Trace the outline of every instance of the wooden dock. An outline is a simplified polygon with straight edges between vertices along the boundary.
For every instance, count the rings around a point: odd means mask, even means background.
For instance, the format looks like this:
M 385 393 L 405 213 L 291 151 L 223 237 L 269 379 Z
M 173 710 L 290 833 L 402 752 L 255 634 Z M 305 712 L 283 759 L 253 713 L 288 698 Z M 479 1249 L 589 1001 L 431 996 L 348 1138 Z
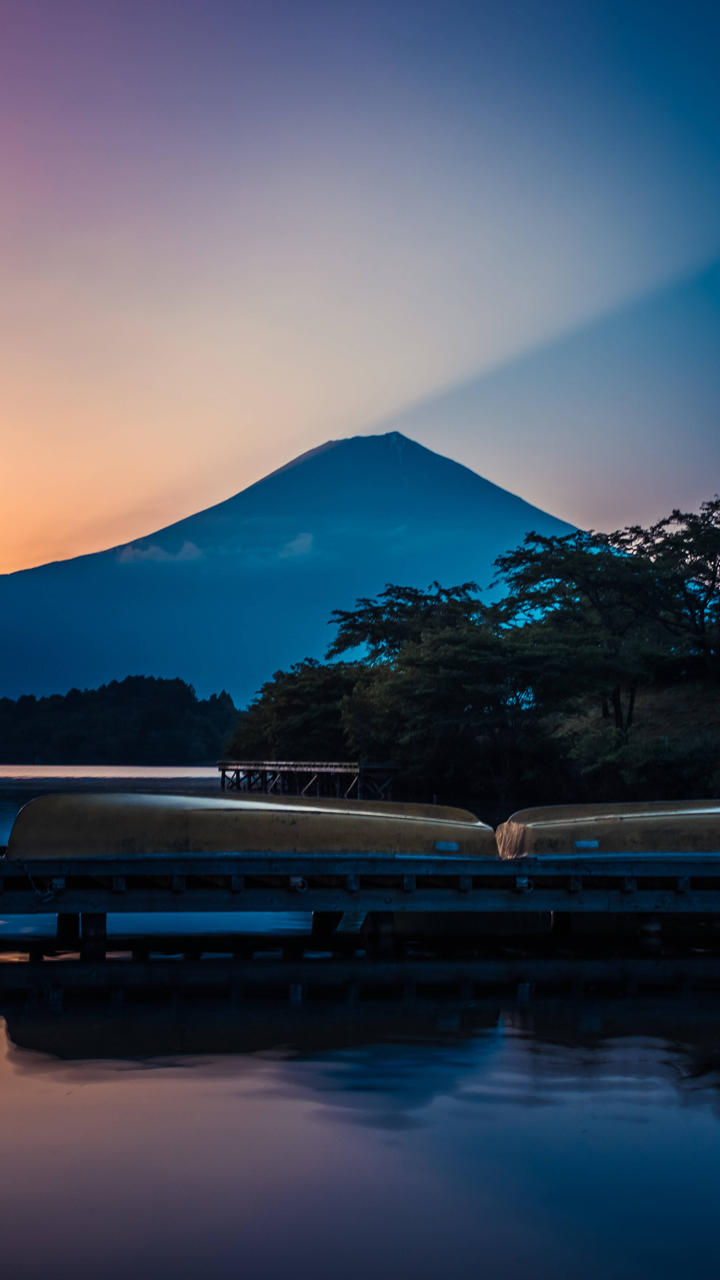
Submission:
M 248 761 L 220 760 L 218 766 L 222 790 L 271 795 L 317 796 L 351 799 L 391 800 L 394 769 L 392 765 L 368 765 L 357 762 L 307 761 Z
M 591 915 L 616 921 L 618 917 L 720 919 L 720 854 L 618 854 L 524 857 L 509 861 L 458 856 L 243 854 L 223 853 L 87 858 L 35 858 L 30 862 L 0 859 L 0 917 L 51 915 L 57 917 L 57 944 L 72 948 L 80 943 L 99 956 L 105 948 L 107 914 L 207 912 L 210 929 L 214 912 L 314 913 L 315 934 L 330 939 L 346 912 L 383 924 L 378 936 L 390 939 L 411 917 L 431 919 L 451 937 L 461 922 L 466 934 L 476 917 L 478 938 L 482 936 L 483 923 L 497 916 L 523 929 L 523 920 L 542 915 L 558 920 Z

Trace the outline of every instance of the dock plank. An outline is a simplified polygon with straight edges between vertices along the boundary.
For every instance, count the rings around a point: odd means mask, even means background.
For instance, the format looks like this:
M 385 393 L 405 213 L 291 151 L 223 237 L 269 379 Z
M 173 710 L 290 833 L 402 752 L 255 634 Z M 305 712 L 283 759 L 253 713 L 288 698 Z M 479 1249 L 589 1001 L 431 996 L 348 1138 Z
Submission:
M 34 859 L 28 863 L 6 859 L 0 863 L 3 914 L 88 914 L 109 912 L 162 913 L 197 911 L 363 912 L 512 913 L 558 912 L 632 914 L 720 914 L 720 853 L 673 855 L 658 853 L 525 857 L 507 861 L 449 855 L 440 857 L 376 854 L 359 855 L 235 853 L 198 854 Z

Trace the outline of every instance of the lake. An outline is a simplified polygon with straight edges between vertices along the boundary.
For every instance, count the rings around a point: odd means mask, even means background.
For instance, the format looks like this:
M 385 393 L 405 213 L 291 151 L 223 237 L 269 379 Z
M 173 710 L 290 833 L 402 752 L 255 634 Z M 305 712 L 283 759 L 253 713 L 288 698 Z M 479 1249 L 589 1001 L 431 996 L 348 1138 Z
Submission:
M 304 1006 L 184 999 L 181 990 L 160 1001 L 58 1010 L 39 1003 L 0 1016 L 0 1131 L 2 1135 L 2 1255 L 7 1274 L 19 1280 L 92 1274 L 115 1280 L 132 1275 L 211 1280 L 277 1280 L 289 1276 L 359 1280 L 387 1274 L 402 1280 L 583 1276 L 584 1280 L 646 1280 L 713 1273 L 720 1260 L 716 1220 L 720 1180 L 720 1037 L 715 999 L 660 998 L 489 1000 L 417 1014 L 391 1002 L 380 1007 Z
M 322 991 L 297 999 L 189 989 L 181 961 L 170 988 L 107 993 L 69 988 L 59 1000 L 63 961 L 47 961 L 35 995 L 0 995 L 1 1257 L 11 1280 L 150 1277 L 154 1280 L 287 1280 L 362 1280 L 387 1274 L 397 1280 L 555 1280 L 580 1274 L 584 1280 L 673 1280 L 684 1274 L 713 1275 L 720 1261 L 716 1220 L 720 1183 L 720 997 L 712 991 L 622 992 L 582 985 L 563 994 L 527 987 L 461 998 L 428 991 L 408 1000 L 386 992 L 339 1000 Z M 3 804 L 17 803 L 17 793 L 5 778 Z M 29 789 L 46 787 L 37 778 L 25 780 Z

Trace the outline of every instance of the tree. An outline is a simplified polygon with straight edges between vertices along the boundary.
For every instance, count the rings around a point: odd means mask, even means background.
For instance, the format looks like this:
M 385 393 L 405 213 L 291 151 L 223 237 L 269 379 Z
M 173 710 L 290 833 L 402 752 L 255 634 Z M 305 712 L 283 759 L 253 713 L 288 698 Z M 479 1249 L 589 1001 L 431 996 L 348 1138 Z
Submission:
M 582 696 L 596 690 L 605 715 L 611 705 L 616 729 L 625 733 L 632 723 L 638 684 L 649 676 L 654 658 L 661 649 L 660 626 L 648 604 L 656 592 L 652 566 L 644 556 L 628 556 L 605 536 L 578 530 L 566 536 L 547 536 L 531 533 L 517 549 L 497 559 L 498 580 L 507 588 L 507 596 L 494 610 L 501 626 L 522 629 L 519 647 L 529 654 L 533 647 L 538 658 L 536 680 L 546 679 L 542 660 L 564 670 L 565 697 Z M 556 686 L 556 695 L 562 700 L 562 690 Z
M 701 658 L 706 674 L 716 681 L 720 675 L 720 497 L 703 503 L 697 513 L 674 510 L 669 516 L 646 529 L 636 525 L 627 527 L 608 536 L 608 544 L 625 555 L 630 563 L 640 563 L 651 568 L 653 589 L 644 602 L 645 606 L 681 653 L 697 654 Z
M 286 671 L 277 671 L 271 680 L 265 683 L 247 710 L 241 715 L 228 750 L 235 759 L 302 760 L 339 760 L 347 757 L 348 748 L 341 715 L 342 700 L 352 689 L 358 675 L 357 663 L 323 663 L 306 658 Z
M 478 620 L 484 616 L 485 608 L 477 597 L 479 589 L 476 583 L 470 582 L 446 588 L 434 581 L 426 590 L 389 584 L 374 598 L 361 597 L 352 611 L 334 610 L 330 620 L 337 626 L 337 635 L 329 647 L 327 657 L 332 658 L 359 647 L 365 648 L 365 661 L 374 663 L 394 660 L 407 642 L 420 640 L 424 633 Z
M 399 766 L 403 783 L 423 795 L 437 793 L 467 802 L 471 797 L 479 801 L 489 815 L 506 814 L 508 804 L 532 801 L 541 791 L 539 779 L 558 778 L 558 750 L 541 724 L 541 709 L 528 687 L 524 661 L 517 661 L 509 638 L 482 624 L 464 621 L 453 627 L 425 632 L 420 639 L 405 644 L 393 664 L 367 669 L 343 702 L 342 714 L 350 747 L 359 757 L 390 759 Z

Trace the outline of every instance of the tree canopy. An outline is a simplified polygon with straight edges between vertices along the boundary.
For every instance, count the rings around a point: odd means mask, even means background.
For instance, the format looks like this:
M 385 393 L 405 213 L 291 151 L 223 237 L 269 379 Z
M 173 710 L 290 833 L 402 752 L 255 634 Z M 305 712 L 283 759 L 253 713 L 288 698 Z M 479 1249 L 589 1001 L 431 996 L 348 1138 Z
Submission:
M 541 660 L 543 656 L 551 669 L 561 663 L 565 689 L 555 686 L 555 697 L 560 701 L 595 693 L 606 716 L 611 705 L 616 729 L 623 731 L 632 725 L 637 687 L 649 674 L 664 640 L 654 606 L 656 590 L 653 566 L 643 555 L 624 553 L 605 536 L 579 531 L 558 538 L 529 534 L 522 545 L 497 560 L 498 580 L 507 592 L 498 610 L 498 616 L 507 627 L 522 627 L 522 647 L 536 652 L 537 680 L 542 684 L 548 677 Z
M 357 665 L 347 663 L 323 664 L 311 658 L 293 665 L 289 670 L 276 672 L 272 679 L 265 683 L 247 710 L 241 714 L 228 749 L 232 759 L 298 760 L 341 760 L 347 757 L 348 747 L 342 716 L 343 699 L 351 693 L 358 676 Z
M 635 524 L 608 536 L 608 543 L 630 562 L 646 566 L 653 588 L 646 598 L 647 613 L 668 632 L 677 650 L 700 657 L 707 673 L 716 681 L 720 673 L 720 497 L 704 502 L 697 513 L 674 510 L 669 516 L 646 529 Z
M 360 598 L 352 611 L 334 610 L 330 618 L 337 628 L 337 635 L 328 648 L 327 657 L 332 658 L 353 649 L 363 648 L 365 661 L 373 663 L 395 659 L 407 643 L 420 640 L 425 633 L 480 620 L 487 610 L 478 598 L 479 588 L 474 581 L 446 588 L 434 581 L 427 590 L 390 584 L 375 598 Z

